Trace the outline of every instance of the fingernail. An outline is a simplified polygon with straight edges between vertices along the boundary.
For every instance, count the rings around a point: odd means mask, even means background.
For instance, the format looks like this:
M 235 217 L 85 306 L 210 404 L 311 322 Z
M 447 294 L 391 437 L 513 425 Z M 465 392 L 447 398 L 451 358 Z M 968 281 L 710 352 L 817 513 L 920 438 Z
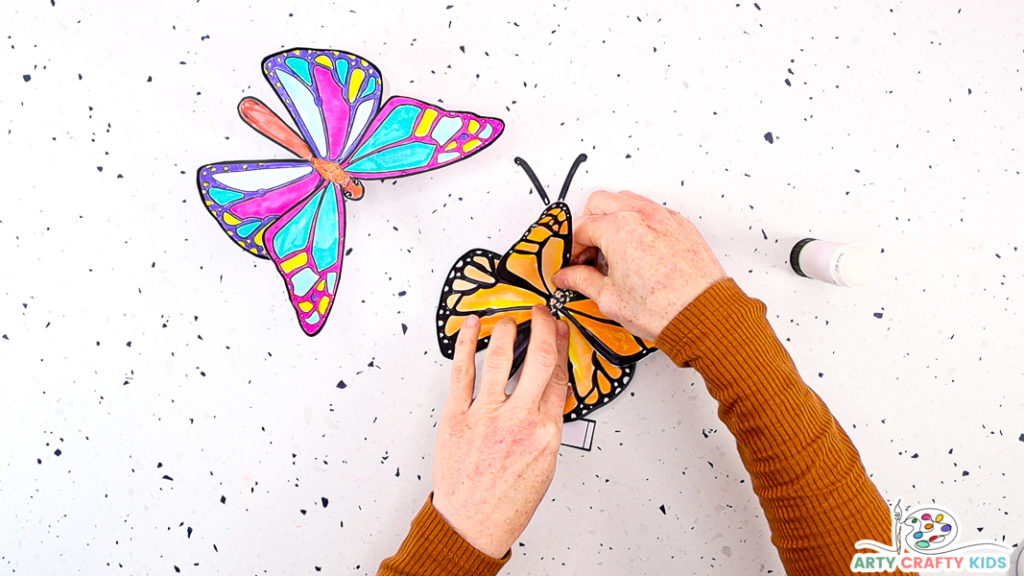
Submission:
M 566 321 L 562 320 L 557 323 L 556 332 L 558 338 L 568 338 L 569 329 Z
M 480 321 L 478 317 L 474 315 L 470 315 L 465 319 L 464 323 L 464 327 L 473 328 L 477 327 L 479 325 Z

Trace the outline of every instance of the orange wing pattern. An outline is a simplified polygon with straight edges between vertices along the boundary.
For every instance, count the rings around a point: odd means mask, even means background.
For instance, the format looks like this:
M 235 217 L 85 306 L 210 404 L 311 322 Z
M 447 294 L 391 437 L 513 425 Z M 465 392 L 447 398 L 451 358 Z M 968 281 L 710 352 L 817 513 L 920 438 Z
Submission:
M 453 358 L 455 341 L 465 319 L 470 315 L 477 315 L 481 320 L 480 342 L 478 349 L 486 347 L 493 327 L 500 318 L 511 317 L 519 325 L 530 322 L 530 308 L 537 304 L 546 305 L 546 298 L 529 290 L 498 281 L 496 271 L 501 256 L 486 250 L 471 250 L 462 256 L 451 270 L 443 288 L 437 314 L 438 339 L 442 353 L 446 358 Z
M 564 421 L 575 420 L 604 405 L 620 394 L 630 382 L 634 371 L 635 363 L 630 363 L 623 366 L 616 366 L 594 348 L 573 322 L 569 322 L 569 387 L 571 393 L 567 395 L 566 403 L 563 412 Z
M 652 343 L 635 336 L 619 324 L 605 317 L 592 300 L 580 296 L 580 299 L 566 303 L 563 309 L 565 314 L 594 348 L 616 365 L 621 366 L 638 361 L 655 350 Z
M 635 362 L 653 351 L 652 344 L 634 336 L 620 325 L 606 318 L 592 301 L 574 293 L 559 292 L 552 279 L 555 273 L 569 263 L 572 243 L 571 214 L 567 205 L 558 201 L 550 205 L 504 256 L 485 250 L 471 250 L 459 258 L 446 279 L 441 295 L 437 315 L 438 340 L 443 355 L 452 359 L 458 333 L 467 317 L 472 314 L 482 318 L 478 351 L 488 345 L 492 329 L 500 318 L 511 317 L 519 327 L 515 348 L 514 373 L 524 360 L 532 305 L 552 306 L 557 318 L 569 324 L 569 389 L 563 417 L 566 421 L 575 420 L 606 404 L 622 392 L 632 379 Z M 561 304 L 553 304 L 556 294 L 560 294 Z
M 557 289 L 552 278 L 554 274 L 568 263 L 571 253 L 572 242 L 570 213 L 567 205 L 557 202 L 549 206 L 539 218 L 501 260 L 498 267 L 498 275 L 507 282 L 533 290 L 546 297 L 553 295 Z

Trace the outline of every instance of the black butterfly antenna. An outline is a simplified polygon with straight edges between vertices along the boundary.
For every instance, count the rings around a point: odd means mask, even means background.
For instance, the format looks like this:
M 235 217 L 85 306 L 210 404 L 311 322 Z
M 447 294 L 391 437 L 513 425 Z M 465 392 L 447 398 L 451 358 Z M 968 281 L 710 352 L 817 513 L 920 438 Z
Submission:
M 514 158 L 514 162 L 524 170 L 539 195 L 546 205 L 551 203 L 550 199 L 535 173 L 525 160 L 518 156 Z M 586 154 L 580 154 L 575 160 L 567 175 L 557 200 L 562 201 L 566 196 L 572 180 L 580 164 L 588 159 Z
M 580 153 L 574 161 L 566 177 L 558 197 L 558 201 L 562 201 L 566 196 L 572 180 L 577 170 L 582 163 L 587 160 L 586 154 Z
M 545 205 L 550 204 L 550 200 L 544 188 L 537 177 L 535 173 L 526 161 L 520 157 L 514 157 L 514 162 L 524 170 L 536 190 L 545 204 Z

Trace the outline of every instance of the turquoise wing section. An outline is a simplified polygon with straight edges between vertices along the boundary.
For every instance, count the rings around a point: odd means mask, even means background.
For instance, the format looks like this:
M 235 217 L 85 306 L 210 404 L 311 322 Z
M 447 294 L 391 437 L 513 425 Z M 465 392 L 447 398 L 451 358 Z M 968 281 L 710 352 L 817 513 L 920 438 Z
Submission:
M 315 193 L 300 202 L 267 228 L 266 235 L 267 252 L 284 280 L 289 297 L 301 327 L 307 335 L 315 335 L 323 328 L 335 300 L 342 266 L 345 229 L 343 193 L 334 183 L 328 183 Z
M 494 142 L 504 130 L 504 124 L 500 119 L 483 117 L 467 112 L 453 112 L 412 98 L 394 97 L 383 106 L 348 161 L 343 164 L 344 171 L 356 178 L 395 178 L 435 169 L 473 155 Z
M 309 163 L 304 161 L 268 161 L 216 163 L 203 166 L 198 170 L 197 182 L 201 198 L 208 210 L 229 237 L 242 248 L 262 258 L 268 257 L 265 241 L 265 230 L 282 215 L 322 185 L 322 179 Z

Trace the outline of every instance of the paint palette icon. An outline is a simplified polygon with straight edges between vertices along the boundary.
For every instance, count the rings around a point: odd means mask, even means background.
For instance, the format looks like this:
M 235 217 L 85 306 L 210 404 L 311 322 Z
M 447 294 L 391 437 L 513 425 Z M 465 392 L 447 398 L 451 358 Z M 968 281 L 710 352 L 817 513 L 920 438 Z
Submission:
M 941 549 L 955 542 L 958 532 L 958 526 L 951 514 L 936 508 L 922 508 L 915 511 L 902 523 L 911 529 L 905 536 L 906 544 L 912 549 L 919 552 L 933 552 Z

